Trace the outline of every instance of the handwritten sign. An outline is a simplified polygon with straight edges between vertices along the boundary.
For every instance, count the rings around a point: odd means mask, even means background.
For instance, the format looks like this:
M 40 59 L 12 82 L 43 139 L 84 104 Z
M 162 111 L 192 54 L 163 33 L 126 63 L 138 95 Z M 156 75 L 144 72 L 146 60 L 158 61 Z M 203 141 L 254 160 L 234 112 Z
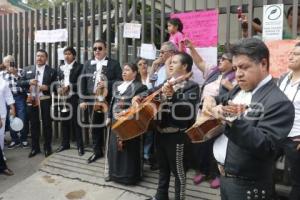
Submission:
M 284 73 L 288 71 L 288 63 L 289 65 L 288 56 L 289 54 L 293 49 L 296 43 L 300 41 L 294 40 L 279 40 L 277 41 L 267 41 L 266 44 L 268 46 L 270 53 L 270 72 L 273 77 L 277 77 L 277 78 Z
M 156 53 L 157 51 L 155 45 L 151 44 L 142 43 L 140 50 L 140 57 L 143 58 L 153 60 L 156 58 Z
M 124 24 L 124 28 L 123 37 L 126 38 L 131 38 L 140 39 L 141 29 L 141 24 L 133 23 L 126 23 Z
M 280 40 L 282 39 L 283 27 L 283 17 L 284 13 L 283 4 L 275 4 L 271 5 L 264 5 L 263 10 L 263 34 L 262 32 L 263 39 L 264 41 L 271 40 Z
M 57 50 L 58 60 L 64 60 L 64 51 L 65 47 L 61 48 L 58 48 Z
M 218 38 L 218 11 L 216 10 L 210 10 L 208 11 L 203 11 L 191 12 L 181 13 L 171 14 L 171 18 L 178 18 L 182 21 L 183 25 L 183 32 L 187 38 L 191 39 L 192 42 L 193 40 L 194 45 L 198 47 L 204 47 L 217 46 Z
M 63 42 L 68 40 L 68 33 L 67 29 L 56 29 L 54 30 L 44 30 L 36 31 L 35 36 L 35 42 L 55 43 L 56 42 Z

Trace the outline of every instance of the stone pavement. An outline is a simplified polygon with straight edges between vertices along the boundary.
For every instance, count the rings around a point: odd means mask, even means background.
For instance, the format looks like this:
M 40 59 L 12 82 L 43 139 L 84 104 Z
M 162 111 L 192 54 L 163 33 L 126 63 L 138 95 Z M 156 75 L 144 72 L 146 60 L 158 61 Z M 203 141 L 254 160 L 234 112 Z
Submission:
M 157 185 L 158 171 L 150 171 L 149 166 L 145 166 L 145 171 L 143 180 L 136 186 L 130 186 L 122 185 L 111 182 L 104 182 L 103 176 L 104 166 L 104 159 L 101 159 L 94 163 L 87 165 L 86 161 L 92 152 L 87 152 L 83 157 L 79 157 L 75 149 L 64 151 L 60 153 L 56 153 L 45 159 L 42 153 L 31 159 L 26 158 L 30 150 L 19 149 L 12 150 L 6 150 L 7 162 L 9 166 L 15 173 L 13 177 L 0 176 L 0 200 L 51 200 L 78 199 L 91 200 L 95 199 L 112 200 L 144 200 L 148 197 L 154 195 Z M 205 182 L 198 186 L 193 185 L 192 180 L 193 173 L 189 173 L 187 181 L 187 200 L 201 199 L 212 200 L 216 200 L 220 199 L 220 191 L 209 188 L 209 184 Z M 174 190 L 173 177 L 170 187 L 170 196 L 173 200 Z
M 7 159 L 6 163 L 7 163 L 8 167 L 14 171 L 15 175 L 13 176 L 8 177 L 6 176 L 0 175 L 0 194 L 10 188 L 34 173 L 37 172 L 40 167 L 40 163 L 44 160 L 44 158 L 43 154 L 40 154 L 30 159 L 28 157 L 29 151 L 30 153 L 30 148 L 26 149 L 18 148 L 11 150 L 5 149 L 5 155 Z
M 102 187 L 97 185 L 79 181 L 79 180 L 68 179 L 61 176 L 50 175 L 47 173 L 39 171 L 13 187 L 7 190 L 7 191 L 0 195 L 0 200 L 73 200 L 77 199 L 92 200 L 97 200 L 101 199 L 106 200 L 143 200 L 147 197 L 140 195 L 134 194 L 134 193 L 114 188 L 106 187 Z

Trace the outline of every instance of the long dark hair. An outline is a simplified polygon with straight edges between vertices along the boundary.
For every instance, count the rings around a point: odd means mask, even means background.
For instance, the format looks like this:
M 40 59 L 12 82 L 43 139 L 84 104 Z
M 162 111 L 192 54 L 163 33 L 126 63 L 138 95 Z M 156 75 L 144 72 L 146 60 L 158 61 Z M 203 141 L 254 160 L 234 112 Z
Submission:
M 141 76 L 138 70 L 138 66 L 134 63 L 126 63 L 122 66 L 126 67 L 124 66 L 129 66 L 133 72 L 136 72 L 136 76 L 135 80 L 140 81 L 141 81 Z
M 178 18 L 172 18 L 168 20 L 168 24 L 169 23 L 177 27 L 177 30 L 182 33 L 183 29 L 183 25 L 180 19 Z

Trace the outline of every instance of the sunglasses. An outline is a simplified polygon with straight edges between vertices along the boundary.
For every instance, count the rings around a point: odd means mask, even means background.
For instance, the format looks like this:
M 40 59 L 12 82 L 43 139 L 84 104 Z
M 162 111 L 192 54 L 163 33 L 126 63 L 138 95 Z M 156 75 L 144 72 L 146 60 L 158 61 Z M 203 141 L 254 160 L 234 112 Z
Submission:
M 96 51 L 98 50 L 101 51 L 103 50 L 103 47 L 93 47 L 93 50 Z

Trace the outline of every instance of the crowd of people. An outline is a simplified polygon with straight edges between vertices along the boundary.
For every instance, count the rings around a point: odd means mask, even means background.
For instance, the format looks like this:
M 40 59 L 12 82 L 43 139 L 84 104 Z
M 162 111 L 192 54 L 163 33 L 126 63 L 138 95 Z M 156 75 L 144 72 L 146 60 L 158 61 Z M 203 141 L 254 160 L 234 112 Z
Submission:
M 75 137 L 79 156 L 84 156 L 83 129 L 87 128 L 92 136 L 93 151 L 86 163 L 91 163 L 105 156 L 109 168 L 105 180 L 133 186 L 143 179 L 143 163 L 150 164 L 153 170 L 159 169 L 158 187 L 156 194 L 149 199 L 158 200 L 169 200 L 169 188 L 171 172 L 175 178 L 175 200 L 185 200 L 186 182 L 186 171 L 192 167 L 196 172 L 193 183 L 200 184 L 205 178 L 211 178 L 210 186 L 215 189 L 220 187 L 222 200 L 261 199 L 272 199 L 275 193 L 273 176 L 275 163 L 279 151 L 283 149 L 291 168 L 292 190 L 290 194 L 290 200 L 300 200 L 300 112 L 300 43 L 296 44 L 289 57 L 289 72 L 277 81 L 269 74 L 270 56 L 268 48 L 260 39 L 254 38 L 243 39 L 235 43 L 220 57 L 218 66 L 209 66 L 204 59 L 196 50 L 192 42 L 182 34 L 182 24 L 178 18 L 168 20 L 169 40 L 161 44 L 158 57 L 148 68 L 148 61 L 140 57 L 135 63 L 126 63 L 121 67 L 118 61 L 108 57 L 105 40 L 96 40 L 93 45 L 93 57 L 82 65 L 76 61 L 76 51 L 72 46 L 64 49 L 64 64 L 56 68 L 47 65 L 48 55 L 44 49 L 36 50 L 35 65 L 21 68 L 16 67 L 12 56 L 4 57 L 0 75 L 0 112 L 1 116 L 0 127 L 0 174 L 13 175 L 12 171 L 7 167 L 4 152 L 4 139 L 5 129 L 10 132 L 11 138 L 8 149 L 19 147 L 26 148 L 31 144 L 30 158 L 41 153 L 40 136 L 43 136 L 43 151 L 46 158 L 52 154 L 52 120 L 61 121 L 62 141 L 56 153 L 70 149 L 70 138 L 72 133 Z M 111 127 L 117 121 L 126 115 L 129 108 L 141 106 L 146 98 L 158 90 L 162 91 L 156 96 L 159 108 L 153 124 L 143 135 L 125 141 L 121 139 Z M 190 127 L 201 124 L 203 118 L 208 116 L 217 119 L 221 122 L 223 128 L 221 134 L 201 143 L 192 143 L 186 132 Z M 10 128 L 9 121 L 15 117 L 21 118 L 25 127 L 18 133 Z M 200 85 L 191 78 L 193 64 L 203 73 L 204 84 Z M 28 144 L 28 132 L 32 141 Z

